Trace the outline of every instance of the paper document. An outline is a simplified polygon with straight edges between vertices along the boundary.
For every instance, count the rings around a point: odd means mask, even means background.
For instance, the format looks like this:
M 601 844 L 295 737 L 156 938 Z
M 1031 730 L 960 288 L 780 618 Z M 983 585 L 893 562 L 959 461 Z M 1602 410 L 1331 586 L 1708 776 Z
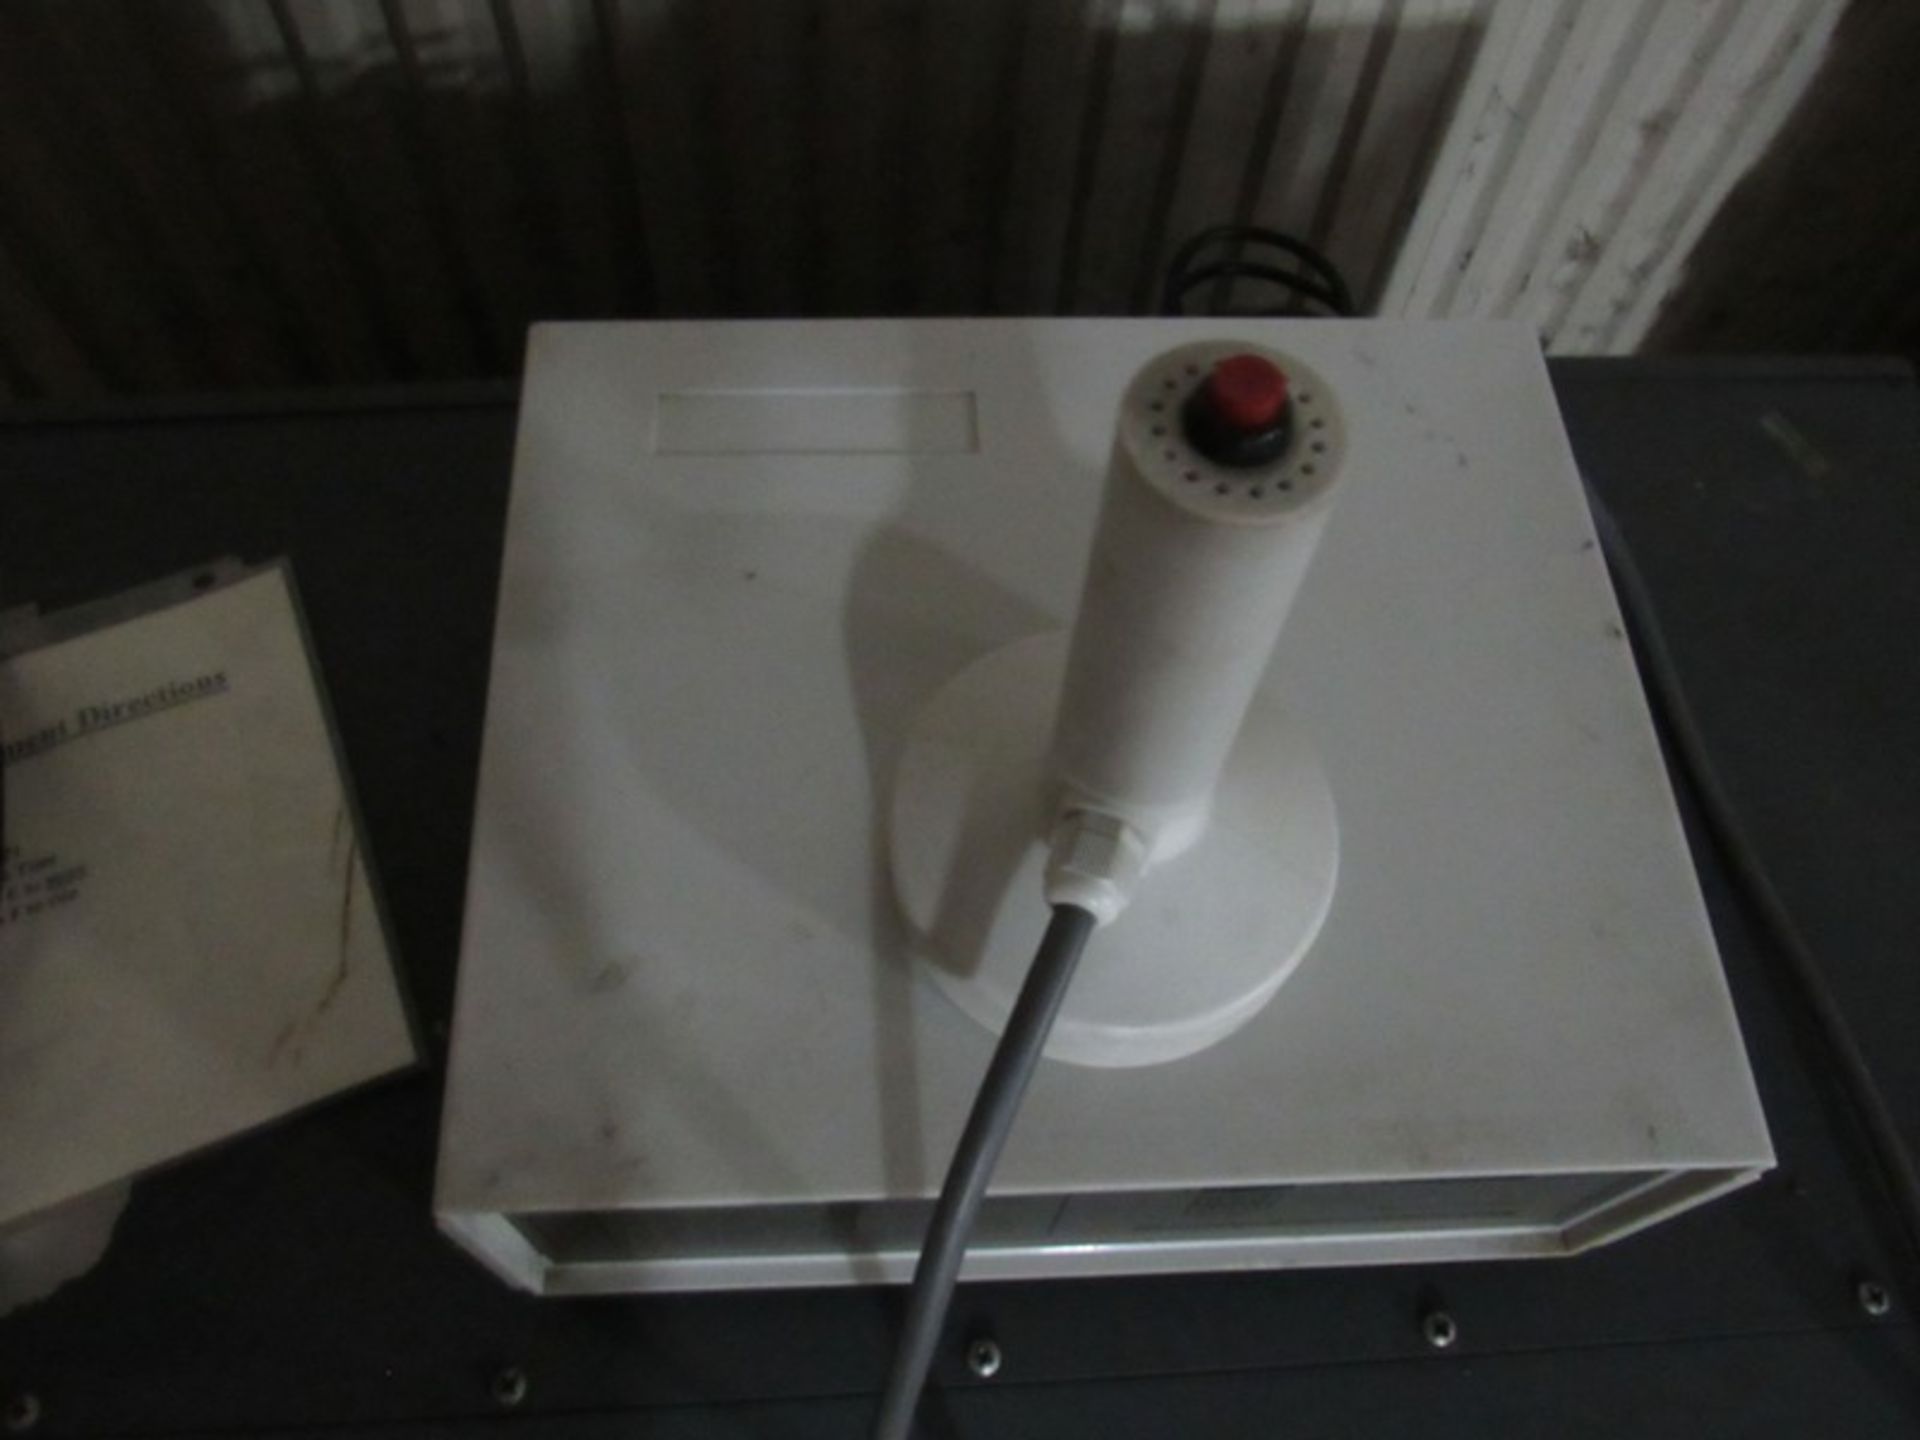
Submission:
M 285 570 L 271 567 L 159 609 L 0 659 L 0 742 L 4 747 L 4 860 L 0 882 L 0 1227 L 413 1062 L 415 1047 L 316 678 Z

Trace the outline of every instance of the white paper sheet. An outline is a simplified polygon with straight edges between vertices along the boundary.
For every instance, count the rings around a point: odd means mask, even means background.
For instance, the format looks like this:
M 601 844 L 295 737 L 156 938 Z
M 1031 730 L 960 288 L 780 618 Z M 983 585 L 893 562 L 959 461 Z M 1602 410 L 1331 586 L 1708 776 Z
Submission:
M 5 755 L 5 851 L 0 883 L 0 1227 L 410 1063 L 416 1050 L 289 585 L 277 567 L 122 623 L 0 660 L 0 719 Z

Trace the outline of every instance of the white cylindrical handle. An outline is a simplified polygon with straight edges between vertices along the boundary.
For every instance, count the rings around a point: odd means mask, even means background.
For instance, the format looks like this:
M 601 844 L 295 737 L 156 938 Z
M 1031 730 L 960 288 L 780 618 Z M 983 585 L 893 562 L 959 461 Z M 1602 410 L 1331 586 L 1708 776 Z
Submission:
M 1182 347 L 1149 363 L 1130 385 L 1123 404 L 1057 717 L 1053 756 L 1062 813 L 1085 810 L 1116 817 L 1141 833 L 1154 860 L 1177 852 L 1196 840 L 1207 824 L 1212 793 L 1324 528 L 1345 445 L 1339 411 L 1325 382 L 1294 357 L 1229 342 Z

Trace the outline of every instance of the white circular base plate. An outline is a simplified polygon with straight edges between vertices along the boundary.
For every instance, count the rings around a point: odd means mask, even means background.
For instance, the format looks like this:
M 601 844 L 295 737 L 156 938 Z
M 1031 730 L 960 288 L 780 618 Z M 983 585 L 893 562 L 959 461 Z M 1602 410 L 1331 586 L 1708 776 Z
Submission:
M 1194 846 L 1150 868 L 1127 911 L 1096 933 L 1051 1035 L 1047 1057 L 1092 1066 L 1138 1066 L 1180 1058 L 1212 1045 L 1251 1019 L 1272 996 L 1315 939 L 1332 903 L 1338 863 L 1338 820 L 1324 773 L 1306 740 L 1270 700 L 1257 696 L 1221 778 L 1209 827 Z M 1051 819 L 1046 764 L 1066 654 L 1065 634 L 1018 641 L 975 662 L 937 694 L 915 723 L 898 768 L 891 806 L 889 845 L 894 887 L 923 959 L 937 983 L 965 1012 L 996 1033 L 1004 1026 L 1045 924 L 1043 834 Z

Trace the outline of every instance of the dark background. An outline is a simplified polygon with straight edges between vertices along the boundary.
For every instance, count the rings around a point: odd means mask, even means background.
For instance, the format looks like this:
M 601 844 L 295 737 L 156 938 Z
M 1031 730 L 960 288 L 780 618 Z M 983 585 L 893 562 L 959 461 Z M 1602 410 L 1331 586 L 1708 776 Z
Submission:
M 1145 313 L 1172 248 L 1203 225 L 1252 221 L 1292 232 L 1332 254 L 1365 308 L 1406 315 L 1505 315 L 1537 323 L 1554 350 L 1610 352 L 1631 345 L 1603 318 L 1686 262 L 1648 341 L 1659 352 L 1920 353 L 1920 144 L 1909 121 L 1920 7 L 1895 0 L 1258 0 L 142 0 L 0 0 L 0 402 L 512 375 L 530 320 L 579 317 Z M 1514 122 L 1448 264 L 1507 253 L 1484 285 L 1463 273 L 1406 302 L 1387 284 L 1424 194 L 1443 200 L 1464 171 L 1428 180 L 1453 122 L 1476 130 Z M 1503 53 L 1503 16 L 1550 14 L 1539 64 L 1474 100 L 1467 87 L 1477 61 Z M 1634 87 L 1669 65 L 1662 15 L 1698 11 L 1710 50 L 1656 106 Z M 1730 195 L 1700 194 L 1684 159 L 1754 141 L 1762 153 Z M 1775 134 L 1770 94 L 1794 68 L 1795 36 L 1820 36 L 1839 17 L 1806 89 Z M 1613 59 L 1587 59 L 1585 25 L 1623 15 Z M 1598 67 L 1591 116 L 1567 120 L 1582 64 Z M 1519 160 L 1537 130 L 1557 135 L 1544 172 Z M 1739 55 L 1776 46 L 1750 73 Z

